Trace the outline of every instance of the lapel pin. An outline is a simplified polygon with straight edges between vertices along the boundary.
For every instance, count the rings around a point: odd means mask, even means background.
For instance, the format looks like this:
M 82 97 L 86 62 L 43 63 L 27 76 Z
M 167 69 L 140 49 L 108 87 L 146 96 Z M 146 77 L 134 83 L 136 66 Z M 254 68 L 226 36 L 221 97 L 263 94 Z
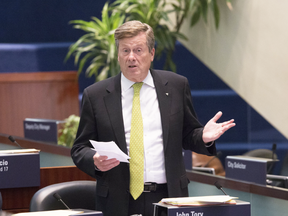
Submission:
M 170 93 L 166 93 L 167 97 L 169 94 Z

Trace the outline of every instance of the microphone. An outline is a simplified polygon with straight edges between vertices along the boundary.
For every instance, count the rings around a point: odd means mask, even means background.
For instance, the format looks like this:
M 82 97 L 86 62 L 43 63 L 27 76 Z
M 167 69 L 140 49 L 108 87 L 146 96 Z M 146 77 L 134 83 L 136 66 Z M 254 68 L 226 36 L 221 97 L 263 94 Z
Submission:
M 273 161 L 275 157 L 273 156 L 275 156 L 275 152 L 277 147 L 277 145 L 275 142 L 272 147 L 272 159 Z
M 62 199 L 61 197 L 58 193 L 54 193 L 53 196 L 53 197 L 59 201 L 61 201 L 64 206 L 69 210 L 71 210 L 65 203 Z
M 268 175 L 269 174 L 274 166 L 275 161 L 273 160 L 276 160 L 275 156 L 275 152 L 277 147 L 277 145 L 275 142 L 272 146 L 272 161 L 274 162 L 271 163 L 267 171 Z
M 212 157 L 203 167 L 207 167 L 211 161 L 212 161 L 216 158 L 217 158 L 221 157 L 222 153 L 221 151 L 218 151 L 216 156 Z
M 11 142 L 15 143 L 18 147 L 22 148 L 19 143 L 15 140 L 13 136 L 10 135 L 8 138 Z
M 213 184 L 226 195 L 228 194 L 223 190 L 223 189 L 221 185 L 220 185 L 217 181 Z

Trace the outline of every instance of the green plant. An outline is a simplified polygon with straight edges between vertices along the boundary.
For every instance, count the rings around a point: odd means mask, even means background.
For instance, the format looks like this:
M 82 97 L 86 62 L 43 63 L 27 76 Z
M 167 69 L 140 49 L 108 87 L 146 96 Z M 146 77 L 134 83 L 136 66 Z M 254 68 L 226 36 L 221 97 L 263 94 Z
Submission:
M 106 3 L 103 8 L 102 13 L 102 20 L 93 17 L 91 22 L 76 20 L 69 22 L 74 24 L 74 28 L 83 30 L 87 33 L 77 40 L 77 42 L 70 47 L 66 57 L 66 60 L 72 56 L 76 56 L 74 62 L 78 67 L 78 73 L 81 73 L 85 65 L 87 65 L 86 74 L 89 77 L 95 75 L 96 81 L 99 81 L 115 75 L 120 72 L 117 60 L 117 52 L 114 39 L 114 32 L 116 28 L 123 24 L 124 20 L 138 20 L 148 24 L 154 29 L 156 44 L 157 44 L 155 56 L 158 60 L 164 53 L 166 56 L 164 69 L 169 69 L 176 72 L 176 66 L 172 59 L 172 56 L 175 49 L 176 40 L 182 39 L 186 40 L 185 35 L 181 34 L 180 30 L 183 23 L 186 19 L 190 19 L 190 27 L 194 26 L 202 17 L 207 24 L 208 11 L 211 10 L 213 14 L 216 28 L 219 28 L 220 16 L 217 0 L 140 0 L 117 0 L 110 5 Z M 229 8 L 231 8 L 231 0 L 225 0 Z M 176 16 L 173 23 L 170 17 L 174 14 Z
M 85 65 L 90 61 L 90 63 L 86 70 L 86 75 L 89 77 L 95 75 L 96 81 L 105 80 L 108 76 L 112 76 L 118 74 L 120 70 L 117 59 L 117 52 L 115 44 L 114 36 L 114 32 L 116 28 L 123 24 L 125 16 L 115 11 L 110 14 L 109 13 L 108 3 L 106 3 L 103 8 L 102 13 L 102 21 L 95 17 L 92 17 L 92 21 L 89 22 L 81 20 L 76 20 L 69 22 L 74 24 L 74 28 L 83 30 L 87 33 L 78 39 L 74 44 L 70 46 L 69 51 L 65 59 L 66 60 L 73 55 L 75 56 L 74 62 L 77 66 L 79 63 L 78 69 L 78 73 L 81 73 Z
M 190 25 L 191 27 L 195 25 L 200 19 L 202 17 L 205 23 L 207 24 L 209 9 L 213 12 L 214 21 L 216 29 L 218 29 L 220 21 L 220 13 L 218 5 L 217 0 L 174 0 L 174 3 L 172 3 L 173 9 L 175 13 L 175 23 L 174 27 L 175 31 L 179 32 L 184 20 L 190 18 Z M 232 11 L 232 7 L 231 0 L 225 0 L 228 8 Z
M 169 69 L 176 72 L 176 66 L 172 58 L 175 47 L 176 41 L 180 39 L 187 40 L 185 35 L 181 34 L 180 30 L 183 22 L 191 16 L 190 25 L 192 27 L 199 21 L 202 16 L 206 24 L 207 22 L 208 13 L 210 8 L 213 14 L 215 22 L 215 26 L 218 30 L 220 19 L 220 15 L 217 0 L 168 0 L 170 1 L 162 0 L 116 0 L 111 6 L 111 11 L 116 11 L 126 16 L 126 20 L 138 20 L 151 26 L 154 31 L 157 47 L 155 55 L 158 60 L 163 54 L 166 54 L 164 69 Z M 175 16 L 175 20 L 174 22 L 169 18 L 174 14 Z M 230 0 L 226 0 L 227 4 L 231 6 Z M 170 29 L 168 26 L 169 23 Z
M 80 117 L 75 115 L 71 115 L 66 119 L 65 120 L 65 124 L 64 122 L 63 128 L 59 129 L 59 131 L 58 131 L 60 135 L 58 139 L 58 145 L 60 145 L 68 147 L 72 147 L 73 144 L 76 137 L 77 130 L 79 125 Z

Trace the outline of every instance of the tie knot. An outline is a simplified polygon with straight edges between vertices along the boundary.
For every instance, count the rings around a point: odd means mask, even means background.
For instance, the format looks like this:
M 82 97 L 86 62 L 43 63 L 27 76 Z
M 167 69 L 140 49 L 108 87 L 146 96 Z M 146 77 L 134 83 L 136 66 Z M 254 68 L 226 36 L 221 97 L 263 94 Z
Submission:
M 137 82 L 139 83 L 134 83 L 133 85 L 134 91 L 134 95 L 135 93 L 139 94 L 140 92 L 140 90 L 143 84 L 143 82 Z

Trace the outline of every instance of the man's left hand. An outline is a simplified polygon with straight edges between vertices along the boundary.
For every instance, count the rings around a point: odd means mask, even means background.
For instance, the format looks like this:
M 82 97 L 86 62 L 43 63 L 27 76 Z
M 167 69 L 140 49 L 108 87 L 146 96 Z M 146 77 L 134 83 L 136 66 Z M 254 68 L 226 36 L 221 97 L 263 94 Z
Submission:
M 216 140 L 230 128 L 235 126 L 234 119 L 221 123 L 217 123 L 217 120 L 222 116 L 222 112 L 220 110 L 212 119 L 208 121 L 206 125 L 204 127 L 202 138 L 205 143 L 208 143 Z

